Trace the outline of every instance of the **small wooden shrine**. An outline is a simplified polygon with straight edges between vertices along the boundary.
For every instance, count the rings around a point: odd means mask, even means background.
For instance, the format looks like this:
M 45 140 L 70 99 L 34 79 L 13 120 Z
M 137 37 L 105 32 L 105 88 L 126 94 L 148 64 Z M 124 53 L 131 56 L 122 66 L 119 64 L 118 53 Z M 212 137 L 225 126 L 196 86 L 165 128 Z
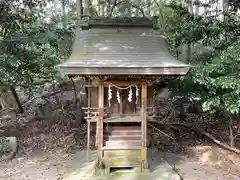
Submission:
M 155 18 L 136 17 L 136 18 L 122 18 L 96 17 L 94 18 L 84 17 L 81 30 L 77 30 L 72 52 L 70 58 L 65 62 L 59 66 L 61 74 L 69 76 L 80 76 L 86 79 L 88 83 L 88 107 L 84 108 L 86 115 L 86 119 L 89 127 L 91 123 L 96 123 L 96 144 L 98 148 L 99 158 L 107 162 L 107 168 L 138 168 L 141 170 L 148 168 L 147 155 L 147 122 L 154 119 L 153 94 L 152 85 L 157 77 L 165 75 L 185 75 L 188 71 L 190 66 L 178 61 L 169 53 L 165 40 L 157 31 L 154 24 Z M 90 132 L 88 127 L 88 147 L 89 145 Z

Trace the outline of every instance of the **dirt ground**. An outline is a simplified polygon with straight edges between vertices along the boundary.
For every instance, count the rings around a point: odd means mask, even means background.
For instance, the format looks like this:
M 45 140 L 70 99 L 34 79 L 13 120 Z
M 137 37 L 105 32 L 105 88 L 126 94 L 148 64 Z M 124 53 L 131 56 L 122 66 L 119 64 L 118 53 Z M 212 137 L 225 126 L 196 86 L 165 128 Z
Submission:
M 199 146 L 194 148 L 195 151 L 195 155 L 190 157 L 186 155 L 173 153 L 165 153 L 165 158 L 172 166 L 181 176 L 183 180 L 236 180 L 240 180 L 240 157 L 214 146 Z M 197 153 L 196 151 L 201 151 Z
M 68 114 L 56 114 L 60 117 L 52 119 L 58 119 L 57 121 L 43 120 L 38 120 L 27 122 L 20 121 L 9 125 L 6 127 L 8 135 L 13 135 L 17 137 L 19 142 L 19 152 L 16 158 L 8 162 L 0 162 L 0 180 L 60 180 L 65 173 L 83 164 L 86 159 L 86 153 L 83 149 L 86 144 L 86 126 L 80 124 Z M 222 149 L 215 145 L 208 142 L 204 142 L 196 143 L 196 139 L 190 139 L 188 143 L 186 136 L 184 136 L 181 141 L 176 141 L 175 144 L 171 141 L 163 143 L 166 137 L 158 138 L 161 147 L 158 152 L 156 150 L 149 156 L 151 162 L 153 158 L 155 164 L 158 164 L 159 159 L 164 158 L 182 178 L 184 180 L 240 180 L 240 157 L 228 151 Z M 175 146 L 177 150 L 173 150 Z M 183 151 L 179 150 L 181 149 L 186 149 Z
M 86 151 L 82 150 L 80 151 L 76 151 L 73 153 L 69 153 L 57 152 L 53 154 L 49 153 L 40 153 L 40 152 L 32 154 L 27 157 L 26 156 L 18 157 L 13 160 L 9 162 L 4 162 L 0 163 L 0 180 L 60 180 L 66 172 L 70 171 L 78 166 L 84 163 L 86 159 Z M 226 159 L 226 155 L 222 158 L 212 160 L 210 149 L 210 147 L 204 147 L 206 153 L 201 153 L 201 155 L 190 157 L 185 155 L 169 153 L 158 152 L 154 152 L 154 160 L 157 164 L 160 158 L 165 158 L 167 161 L 173 168 L 182 178 L 184 180 L 240 180 L 240 163 L 234 164 L 235 163 L 240 162 L 240 157 L 236 161 L 236 156 L 232 155 L 228 155 L 228 159 L 233 158 L 234 163 L 230 166 L 224 167 L 224 162 Z M 219 152 L 223 155 L 224 151 Z M 196 147 L 196 149 L 200 149 L 200 147 Z M 149 161 L 151 161 L 151 157 L 149 157 Z M 231 168 L 235 166 L 235 169 Z

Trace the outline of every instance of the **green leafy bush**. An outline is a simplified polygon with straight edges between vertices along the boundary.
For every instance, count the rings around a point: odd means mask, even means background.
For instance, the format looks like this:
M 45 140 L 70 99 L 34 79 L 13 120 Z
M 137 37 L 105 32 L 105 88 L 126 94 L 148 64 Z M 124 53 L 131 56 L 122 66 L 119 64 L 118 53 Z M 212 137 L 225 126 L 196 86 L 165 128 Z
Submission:
M 0 137 L 0 157 L 2 157 L 2 156 L 10 153 L 11 152 L 11 148 L 9 146 L 9 141 L 6 137 L 2 136 L 4 137 Z

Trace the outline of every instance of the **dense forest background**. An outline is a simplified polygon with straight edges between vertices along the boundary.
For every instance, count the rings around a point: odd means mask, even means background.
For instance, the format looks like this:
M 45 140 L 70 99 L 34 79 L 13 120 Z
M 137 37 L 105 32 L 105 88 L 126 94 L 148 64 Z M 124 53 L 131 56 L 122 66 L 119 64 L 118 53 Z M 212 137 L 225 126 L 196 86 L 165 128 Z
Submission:
M 14 118 L 27 117 L 38 119 L 45 118 L 57 110 L 58 115 L 64 112 L 69 114 L 68 108 L 73 107 L 74 111 L 71 115 L 82 124 L 83 122 L 80 110 L 85 101 L 85 92 L 82 81 L 75 79 L 65 79 L 60 76 L 57 65 L 66 60 L 71 53 L 72 43 L 82 15 L 87 14 L 91 16 L 158 16 L 159 31 L 167 38 L 171 52 L 176 58 L 194 66 L 185 77 L 173 78 L 169 77 L 160 79 L 156 84 L 156 92 L 162 91 L 163 83 L 172 93 L 176 97 L 181 98 L 181 104 L 186 101 L 189 106 L 198 104 L 193 113 L 207 113 L 207 119 L 214 117 L 225 117 L 224 122 L 227 126 L 226 138 L 215 137 L 228 148 L 239 153 L 238 146 L 235 141 L 239 140 L 240 130 L 240 120 L 239 116 L 240 98 L 240 23 L 239 18 L 240 4 L 239 0 L 208 0 L 204 1 L 198 0 L 143 0 L 129 1 L 109 0 L 105 1 L 87 0 L 9 0 L 0 2 L 0 113 L 3 115 L 1 119 L 2 127 L 7 120 L 4 115 L 14 111 Z M 66 91 L 73 91 L 72 96 L 66 100 Z M 44 117 L 47 111 L 51 111 Z

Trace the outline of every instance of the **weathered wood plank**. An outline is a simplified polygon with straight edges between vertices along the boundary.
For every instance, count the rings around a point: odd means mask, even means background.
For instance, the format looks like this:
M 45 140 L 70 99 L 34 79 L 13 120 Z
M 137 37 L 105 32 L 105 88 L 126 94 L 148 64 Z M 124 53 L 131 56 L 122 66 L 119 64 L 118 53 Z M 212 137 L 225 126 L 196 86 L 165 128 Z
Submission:
M 153 23 L 153 19 L 155 19 L 155 16 L 154 18 L 140 17 L 93 17 L 89 19 L 89 24 L 90 28 L 95 27 L 104 27 L 108 26 L 121 27 L 130 27 L 128 26 L 135 27 L 152 27 L 152 29 L 154 25 Z
M 142 112 L 141 116 L 142 114 L 141 120 L 142 118 L 142 148 L 141 152 L 142 150 L 142 158 L 143 166 L 146 167 L 147 165 L 147 146 L 146 148 L 147 144 L 147 82 L 144 80 L 143 79 L 142 85 L 141 98 Z
M 101 157 L 102 157 L 102 153 L 101 149 L 103 146 L 103 126 L 104 110 L 104 91 L 103 80 L 100 80 L 99 83 L 98 92 L 98 96 L 99 100 L 98 98 L 99 115 L 97 125 L 98 135 L 96 139 L 98 139 L 98 149 Z
M 87 121 L 87 159 L 89 159 L 90 142 L 90 127 L 91 123 L 90 121 Z M 88 112 L 89 112 L 89 108 L 91 107 L 91 90 L 90 86 L 87 90 L 88 94 L 87 93 L 88 97 Z M 87 119 L 89 120 L 90 118 L 90 113 L 88 113 L 87 114 Z M 89 77 L 88 81 L 88 85 L 91 85 L 91 81 Z
M 101 149 L 104 150 L 136 150 L 141 149 L 141 146 L 109 146 L 111 147 L 107 146 L 105 146 Z
M 147 126 L 147 85 L 145 81 L 143 81 L 142 84 L 141 99 L 142 111 L 141 115 L 142 123 L 142 132 L 143 136 L 142 143 L 143 146 L 146 146 L 146 142 L 147 138 L 146 140 Z
M 87 159 L 89 159 L 89 155 L 90 145 L 90 128 L 91 122 L 89 121 L 87 121 Z
M 110 86 L 108 85 L 112 86 L 114 85 L 117 86 L 135 86 L 135 85 L 140 87 L 141 86 L 141 82 L 139 81 L 105 81 L 104 84 L 104 86 Z

